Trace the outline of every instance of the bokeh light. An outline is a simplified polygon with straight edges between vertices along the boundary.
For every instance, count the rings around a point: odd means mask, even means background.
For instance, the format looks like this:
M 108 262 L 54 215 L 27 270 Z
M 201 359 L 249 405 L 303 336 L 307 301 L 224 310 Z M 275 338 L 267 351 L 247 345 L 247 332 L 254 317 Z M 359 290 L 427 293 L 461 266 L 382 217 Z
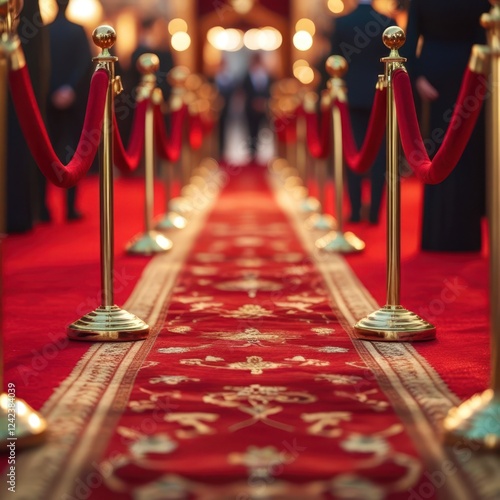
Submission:
M 293 43 L 296 48 L 301 51 L 307 51 L 312 47 L 313 43 L 313 38 L 310 33 L 304 30 L 299 30 L 301 31 L 296 32 L 293 38 Z
M 173 35 L 178 32 L 186 32 L 188 31 L 188 27 L 187 23 L 184 19 L 178 18 L 174 18 L 169 22 L 168 26 L 168 30 L 171 35 Z
M 187 50 L 191 44 L 191 39 L 188 33 L 182 31 L 178 31 L 172 35 L 171 42 L 172 48 L 177 51 L 180 52 Z

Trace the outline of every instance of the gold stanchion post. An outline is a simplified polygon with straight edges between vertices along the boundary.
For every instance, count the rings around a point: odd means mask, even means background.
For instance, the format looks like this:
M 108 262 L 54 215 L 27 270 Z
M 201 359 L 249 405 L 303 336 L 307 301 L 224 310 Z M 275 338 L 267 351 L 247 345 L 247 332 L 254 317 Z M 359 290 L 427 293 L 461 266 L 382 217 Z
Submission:
M 318 197 L 319 205 L 321 209 L 319 213 L 314 213 L 306 220 L 305 225 L 307 229 L 317 231 L 330 231 L 338 226 L 334 217 L 325 211 L 326 203 L 327 177 L 327 159 L 319 159 L 312 162 L 314 166 L 313 168 L 318 189 Z M 304 98 L 304 109 L 306 113 L 315 113 L 318 100 L 317 94 L 313 92 L 308 92 Z M 331 95 L 327 92 L 322 94 L 320 103 L 321 109 L 331 106 Z
M 132 240 L 127 246 L 126 251 L 131 254 L 142 255 L 151 255 L 164 252 L 170 250 L 173 245 L 172 241 L 164 235 L 152 229 L 152 225 L 154 216 L 154 186 L 155 174 L 154 169 L 155 165 L 154 142 L 154 114 L 151 100 L 153 92 L 156 87 L 156 72 L 158 71 L 160 63 L 158 56 L 151 53 L 145 53 L 140 56 L 137 62 L 138 69 L 143 75 L 141 84 L 138 90 L 138 101 L 145 99 L 148 100 L 148 106 L 146 110 L 145 123 L 144 159 L 145 173 L 145 232 Z
M 294 190 L 294 196 L 298 201 L 298 208 L 301 213 L 310 214 L 320 211 L 321 207 L 318 199 L 309 195 L 308 182 L 306 143 L 307 138 L 306 136 L 307 132 L 305 118 L 300 111 L 304 94 L 302 89 L 298 87 L 296 93 L 292 94 L 291 90 L 296 85 L 292 79 L 285 87 L 289 93 L 283 99 L 283 103 L 285 111 L 285 116 L 296 116 L 296 141 L 287 145 L 289 157 L 289 163 L 296 169 L 300 182 L 299 187 Z
M 186 218 L 193 212 L 193 206 L 190 200 L 182 193 L 182 189 L 189 184 L 189 179 L 191 175 L 192 165 L 195 160 L 195 155 L 191 148 L 189 137 L 189 119 L 192 109 L 192 104 L 196 99 L 196 94 L 187 88 L 196 83 L 196 78 L 190 78 L 192 74 L 188 68 L 183 66 L 177 66 L 170 71 L 167 78 L 172 88 L 172 96 L 179 96 L 186 107 L 186 117 L 183 123 L 181 148 L 181 152 L 177 172 L 177 179 L 180 191 L 179 196 L 172 198 L 169 203 L 170 210 Z
M 169 204 L 173 198 L 173 180 L 174 168 L 173 163 L 166 159 L 162 159 L 161 162 L 164 182 L 165 204 L 165 211 L 159 218 L 155 228 L 161 231 L 167 231 L 173 229 L 184 229 L 187 225 L 187 219 L 181 215 L 171 210 L 170 209 Z M 169 113 L 177 112 L 183 105 L 182 97 L 172 92 L 169 105 Z M 163 99 L 161 92 L 154 92 L 153 99 L 161 102 Z
M 104 25 L 95 29 L 93 33 L 93 41 L 103 51 L 100 55 L 94 58 L 98 68 L 103 68 L 108 71 L 110 78 L 107 95 L 99 154 L 100 166 L 100 202 L 101 222 L 100 227 L 101 263 L 101 285 L 102 303 L 98 308 L 84 316 L 70 325 L 67 332 L 68 337 L 73 340 L 103 342 L 132 341 L 145 339 L 149 333 L 149 326 L 139 318 L 114 304 L 113 274 L 114 252 L 113 181 L 113 107 L 114 95 L 121 91 L 120 79 L 115 78 L 114 67 L 117 58 L 111 55 L 109 51 L 116 41 L 116 32 L 112 27 Z
M 404 45 L 406 37 L 404 31 L 396 26 L 391 26 L 383 32 L 383 42 L 390 51 L 390 55 L 382 59 L 385 64 L 385 80 L 387 88 L 387 238 L 387 298 L 385 306 L 357 322 L 354 328 L 355 336 L 360 339 L 384 341 L 418 341 L 431 340 L 435 338 L 436 330 L 434 326 L 407 309 L 400 305 L 400 190 L 398 164 L 399 154 L 399 140 L 395 101 L 393 93 L 392 75 L 395 70 L 404 68 L 405 59 L 399 55 L 399 48 Z
M 452 444 L 458 442 L 465 446 L 475 445 L 473 449 L 500 450 L 500 280 L 500 101 L 500 0 L 490 0 L 492 7 L 489 13 L 482 15 L 481 22 L 488 34 L 488 48 L 475 45 L 471 63 L 485 64 L 489 52 L 490 66 L 490 94 L 487 106 L 487 115 L 488 131 L 487 140 L 488 180 L 487 185 L 489 189 L 488 211 L 490 242 L 490 328 L 491 364 L 490 387 L 483 392 L 475 395 L 457 407 L 451 409 L 443 423 L 445 441 Z
M 335 194 L 335 209 L 337 222 L 337 226 L 336 230 L 329 233 L 316 241 L 316 247 L 325 252 L 353 253 L 362 251 L 365 247 L 365 243 L 352 232 L 344 232 L 343 228 L 344 222 L 343 214 L 344 166 L 342 139 L 342 126 L 340 112 L 338 108 L 334 105 L 332 109 L 333 151 L 333 155 Z M 329 57 L 326 63 L 326 68 L 331 78 L 329 82 L 329 88 L 332 100 L 338 99 L 345 102 L 346 100 L 346 89 L 344 80 L 342 78 L 347 71 L 348 67 L 347 62 L 342 56 L 334 55 Z
M 20 7 L 16 2 L 0 0 L 0 135 L 0 278 L 0 449 L 8 453 L 10 457 L 15 457 L 15 449 L 30 446 L 37 445 L 43 442 L 47 433 L 47 423 L 43 417 L 20 398 L 14 383 L 7 383 L 7 393 L 4 389 L 3 318 L 2 302 L 3 292 L 3 242 L 6 229 L 6 199 L 7 149 L 7 94 L 8 90 L 7 79 L 9 67 L 9 56 L 19 48 L 17 58 L 24 61 L 20 47 L 20 41 L 15 33 L 16 21 L 20 13 Z M 9 477 L 7 473 L 7 483 L 9 483 Z

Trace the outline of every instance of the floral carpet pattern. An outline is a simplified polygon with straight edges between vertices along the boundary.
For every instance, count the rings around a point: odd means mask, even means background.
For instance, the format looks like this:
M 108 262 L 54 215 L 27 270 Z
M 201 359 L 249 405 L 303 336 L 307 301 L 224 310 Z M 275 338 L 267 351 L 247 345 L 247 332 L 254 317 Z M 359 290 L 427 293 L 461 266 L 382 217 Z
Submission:
M 466 446 L 444 447 L 440 442 L 439 421 L 458 400 L 411 345 L 356 342 L 349 334 L 355 321 L 377 306 L 340 255 L 317 255 L 311 234 L 301 227 L 302 217 L 285 191 L 271 191 L 264 171 L 250 168 L 231 179 L 209 213 L 180 238 L 184 243 L 151 261 L 129 302 L 153 326 L 150 338 L 136 344 L 92 345 L 65 382 L 56 390 L 43 409 L 53 430 L 46 445 L 25 455 L 20 465 L 18 499 L 68 499 L 73 498 L 155 500 L 172 499 L 285 499 L 289 500 L 344 499 L 475 498 L 477 476 L 498 464 L 495 458 L 474 459 Z

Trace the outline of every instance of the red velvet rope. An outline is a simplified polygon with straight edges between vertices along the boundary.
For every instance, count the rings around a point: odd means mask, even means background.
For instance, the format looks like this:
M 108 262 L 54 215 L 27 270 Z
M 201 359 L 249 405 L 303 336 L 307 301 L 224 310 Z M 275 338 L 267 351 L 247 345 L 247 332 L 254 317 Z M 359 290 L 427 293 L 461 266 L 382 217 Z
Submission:
M 284 117 L 285 133 L 285 142 L 288 144 L 295 144 L 297 141 L 297 119 L 298 117 L 296 113 L 292 115 L 287 115 Z
M 307 142 L 310 153 L 314 158 L 323 159 L 329 155 L 331 138 L 331 107 L 326 107 L 321 110 L 320 119 L 321 123 L 318 125 L 318 118 L 316 112 L 305 112 L 307 127 Z
M 155 124 L 154 128 L 155 132 L 155 141 L 157 153 L 163 159 L 173 162 L 177 162 L 181 154 L 184 120 L 187 110 L 185 106 L 171 113 L 171 130 L 170 137 L 168 136 L 162 111 L 159 104 L 154 106 L 154 116 Z
M 149 104 L 149 100 L 145 99 L 137 103 L 135 110 L 128 148 L 124 146 L 117 123 L 116 115 L 112 116 L 114 124 L 113 129 L 113 144 L 114 164 L 122 173 L 130 173 L 137 169 L 141 160 L 144 147 L 145 133 L 145 120 L 147 108 Z
M 408 162 L 417 177 L 426 184 L 436 184 L 441 182 L 452 172 L 459 160 L 467 144 L 481 110 L 483 101 L 487 94 L 487 83 L 484 76 L 467 69 L 465 73 L 459 95 L 447 130 L 441 145 L 433 160 L 430 160 L 421 136 L 417 117 L 414 105 L 413 95 L 409 75 L 403 70 L 397 70 L 393 75 L 393 83 L 398 121 L 402 145 Z
M 274 119 L 274 127 L 277 138 L 280 143 L 287 144 L 292 144 L 296 142 L 297 138 L 297 114 L 296 113 L 292 114 L 283 114 L 277 115 Z
M 273 122 L 274 124 L 274 128 L 277 138 L 280 143 L 285 143 L 286 141 L 286 127 L 284 119 L 284 117 L 280 115 L 275 117 Z
M 199 113 L 189 114 L 189 142 L 193 150 L 198 150 L 201 148 L 203 141 L 203 126 L 201 117 Z
M 215 126 L 215 121 L 212 115 L 207 113 L 204 113 L 201 117 L 201 121 L 203 133 L 205 137 L 211 134 Z
M 63 165 L 57 156 L 52 146 L 35 98 L 27 67 L 25 66 L 18 70 L 10 71 L 9 76 L 10 89 L 17 116 L 28 146 L 38 166 L 46 178 L 58 187 L 67 188 L 75 186 L 85 175 L 91 167 L 100 142 L 109 78 L 107 70 L 97 70 L 92 77 L 84 122 L 82 131 L 77 148 L 72 159 L 67 165 Z
M 358 151 L 353 135 L 349 112 L 347 103 L 335 100 L 334 104 L 339 109 L 342 123 L 343 153 L 347 164 L 352 171 L 361 174 L 367 171 L 373 164 L 380 148 L 385 134 L 386 112 L 387 93 L 385 88 L 376 91 L 367 131 L 361 149 Z

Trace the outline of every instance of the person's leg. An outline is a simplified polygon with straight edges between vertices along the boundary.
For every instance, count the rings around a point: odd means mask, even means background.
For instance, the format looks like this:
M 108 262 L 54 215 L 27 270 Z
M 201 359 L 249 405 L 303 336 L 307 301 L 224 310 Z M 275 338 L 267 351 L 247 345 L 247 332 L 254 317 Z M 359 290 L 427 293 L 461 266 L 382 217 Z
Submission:
M 358 222 L 361 220 L 362 198 L 362 186 L 363 176 L 355 173 L 347 166 L 346 169 L 346 174 L 348 186 L 348 192 L 351 208 L 351 214 L 350 218 L 351 222 Z M 365 137 L 369 116 L 369 112 L 363 109 L 355 109 L 350 109 L 351 122 L 354 139 L 358 148 L 362 146 Z
M 347 166 L 346 171 L 347 183 L 347 187 L 351 209 L 349 220 L 351 222 L 361 222 L 361 210 L 362 200 L 361 196 L 362 182 L 362 176 L 357 174 L 353 172 Z
M 84 216 L 76 209 L 77 186 L 67 189 L 67 204 L 66 211 L 68 220 L 79 220 Z

